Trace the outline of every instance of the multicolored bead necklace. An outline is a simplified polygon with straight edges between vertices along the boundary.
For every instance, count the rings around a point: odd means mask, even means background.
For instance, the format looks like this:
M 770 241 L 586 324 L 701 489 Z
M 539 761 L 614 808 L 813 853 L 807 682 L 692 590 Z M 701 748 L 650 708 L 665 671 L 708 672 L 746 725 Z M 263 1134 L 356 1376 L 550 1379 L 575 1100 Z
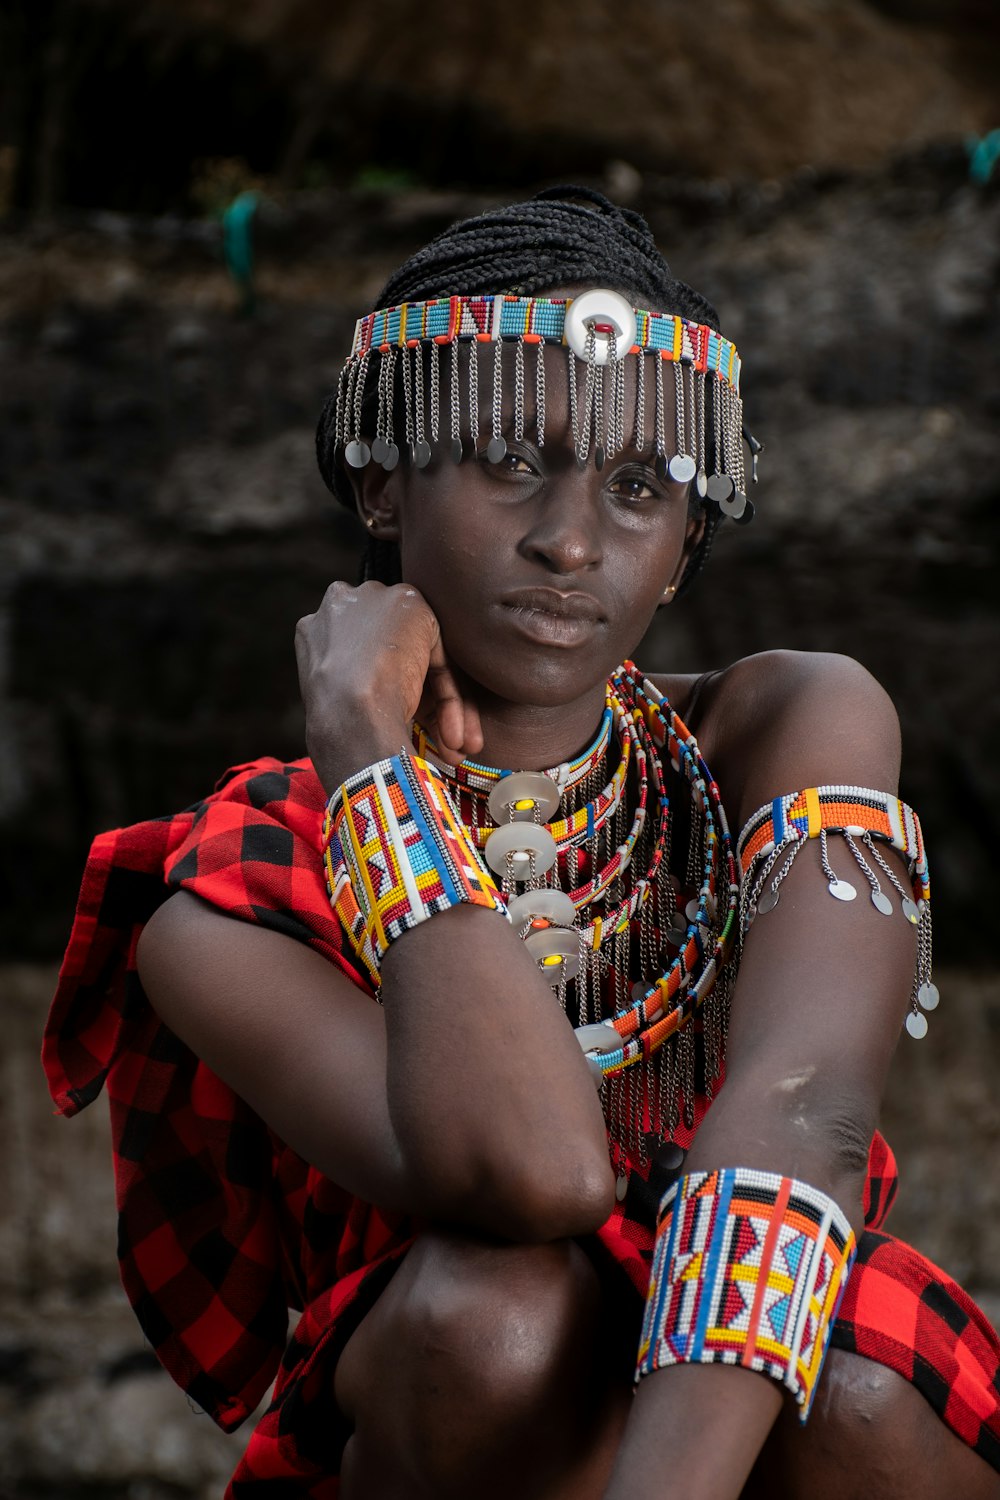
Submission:
M 696 740 L 655 687 L 628 661 L 608 680 L 605 712 L 595 741 L 575 761 L 541 773 L 509 772 L 466 762 L 455 769 L 436 759 L 433 743 L 418 725 L 413 732 L 418 755 L 434 760 L 458 801 L 462 823 L 501 881 L 512 920 L 565 1008 L 575 1016 L 577 1037 L 601 1085 L 620 1185 L 627 1155 L 644 1160 L 647 1134 L 669 1135 L 683 1113 L 689 1125 L 693 1120 L 697 1047 L 702 1049 L 704 1084 L 709 1092 L 721 1069 L 729 985 L 717 983 L 736 944 L 738 884 L 734 851 L 718 788 L 700 754 Z M 670 869 L 677 810 L 671 806 L 661 753 L 691 794 L 682 815 L 688 831 L 682 879 Z M 699 1030 L 687 1026 L 715 988 L 718 993 Z M 626 795 L 630 782 L 635 811 L 626 831 Z M 609 777 L 606 766 L 615 743 L 618 761 Z

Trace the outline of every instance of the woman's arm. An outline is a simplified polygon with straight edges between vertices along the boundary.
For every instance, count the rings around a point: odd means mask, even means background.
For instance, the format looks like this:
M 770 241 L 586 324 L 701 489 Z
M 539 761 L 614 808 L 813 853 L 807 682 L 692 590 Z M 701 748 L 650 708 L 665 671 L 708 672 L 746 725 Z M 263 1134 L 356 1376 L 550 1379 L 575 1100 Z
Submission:
M 859 1233 L 867 1157 L 889 1063 L 905 1016 L 915 960 L 914 933 L 897 910 L 890 921 L 862 897 L 848 904 L 831 899 L 815 847 L 805 847 L 782 884 L 779 905 L 757 919 L 747 936 L 735 993 L 727 1051 L 727 1083 L 703 1122 L 685 1164 L 685 1172 L 743 1165 L 804 1180 L 836 1200 Z M 829 782 L 895 789 L 898 774 L 899 736 L 896 715 L 885 693 L 858 664 L 836 657 L 779 653 L 740 662 L 716 684 L 711 705 L 715 772 L 736 830 L 757 808 L 779 794 Z M 684 1495 L 686 1500 L 735 1500 L 781 1405 L 780 1387 L 752 1371 L 716 1365 L 673 1367 L 642 1379 L 607 1500 Z M 848 851 L 833 840 L 831 858 L 849 861 Z
M 382 965 L 381 1008 L 319 956 L 284 937 L 236 922 L 183 893 L 170 899 L 149 923 L 138 949 L 140 974 L 153 1005 L 172 1029 L 294 1148 L 333 1179 L 368 1200 L 527 1242 L 594 1232 L 604 1221 L 614 1199 L 600 1100 L 579 1047 L 531 957 L 509 924 L 495 913 L 463 904 L 431 918 L 393 943 Z M 328 791 L 369 762 L 399 753 L 427 681 L 450 706 L 455 752 L 463 746 L 462 708 L 442 662 L 434 617 L 415 590 L 368 584 L 357 590 L 337 585 L 301 632 L 299 647 L 310 751 Z

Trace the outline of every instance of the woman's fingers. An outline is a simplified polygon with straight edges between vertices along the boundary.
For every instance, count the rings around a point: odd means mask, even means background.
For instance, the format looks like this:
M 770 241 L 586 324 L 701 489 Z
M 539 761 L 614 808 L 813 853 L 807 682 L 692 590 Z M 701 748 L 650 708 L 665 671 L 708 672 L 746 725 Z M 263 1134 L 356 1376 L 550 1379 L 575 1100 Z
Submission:
M 478 753 L 482 748 L 482 731 L 478 710 L 472 701 L 463 695 L 457 677 L 446 656 L 438 630 L 430 652 L 425 684 L 426 694 L 435 725 L 437 746 L 446 760 L 456 764 L 466 755 Z

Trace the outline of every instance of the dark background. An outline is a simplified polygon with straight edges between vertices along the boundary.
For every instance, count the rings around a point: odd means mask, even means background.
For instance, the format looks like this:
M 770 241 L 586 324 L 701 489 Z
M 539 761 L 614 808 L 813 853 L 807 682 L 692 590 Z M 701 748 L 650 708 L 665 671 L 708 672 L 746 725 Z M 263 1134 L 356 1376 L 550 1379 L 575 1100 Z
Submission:
M 291 634 L 332 577 L 354 577 L 362 537 L 322 488 L 311 449 L 315 416 L 341 365 L 353 325 L 392 266 L 451 219 L 565 179 L 587 182 L 644 211 L 676 272 L 711 297 L 742 354 L 748 422 L 766 444 L 753 526 L 724 528 L 706 576 L 638 655 L 648 669 L 701 670 L 776 645 L 849 652 L 870 667 L 894 696 L 904 728 L 904 793 L 922 815 L 930 851 L 943 1001 L 926 1043 L 902 1047 L 886 1117 L 909 1183 L 895 1222 L 995 1308 L 1000 1305 L 996 981 L 1000 612 L 998 608 L 1000 167 L 984 182 L 969 173 L 973 145 L 996 126 L 1000 17 L 990 0 L 702 0 L 486 4 L 223 0 L 0 0 L 0 950 L 0 993 L 8 1019 L 0 1120 L 0 1490 L 27 1500 L 146 1500 L 217 1495 L 236 1454 L 155 1375 L 113 1282 L 113 1229 L 103 1120 L 51 1121 L 37 1071 L 37 1039 L 87 847 L 95 831 L 190 804 L 230 765 L 263 753 L 302 753 Z M 239 191 L 258 191 L 253 300 L 225 268 L 220 214 Z

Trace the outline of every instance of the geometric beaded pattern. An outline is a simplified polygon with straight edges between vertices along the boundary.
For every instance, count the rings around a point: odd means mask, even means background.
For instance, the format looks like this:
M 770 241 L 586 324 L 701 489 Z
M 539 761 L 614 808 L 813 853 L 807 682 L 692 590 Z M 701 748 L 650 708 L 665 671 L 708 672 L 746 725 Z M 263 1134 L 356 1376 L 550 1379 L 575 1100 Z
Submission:
M 839 1304 L 855 1254 L 854 1234 L 846 1217 L 829 1196 L 796 1179 L 741 1167 L 689 1174 L 673 1185 L 662 1201 L 635 1378 L 670 1365 L 692 1362 L 738 1364 L 770 1376 L 794 1393 L 803 1423 L 808 1415 Z
M 380 981 L 380 967 L 390 944 L 417 924 L 464 901 L 506 914 L 506 906 L 489 872 L 462 827 L 444 783 L 432 764 L 405 752 L 372 765 L 350 777 L 330 798 L 324 826 L 325 864 L 330 900 L 355 950 L 377 986 Z
M 757 859 L 770 855 L 774 849 L 800 840 L 818 837 L 823 830 L 861 835 L 865 831 L 895 848 L 910 864 L 916 900 L 930 898 L 928 868 L 920 823 L 912 809 L 895 795 L 868 788 L 834 784 L 786 794 L 761 807 L 745 824 L 738 841 L 737 852 L 743 874 L 747 874 Z
M 404 346 L 431 341 L 443 346 L 461 338 L 494 341 L 498 339 L 563 342 L 567 300 L 501 294 L 493 295 L 441 297 L 371 312 L 357 321 L 350 357 L 359 357 L 373 349 Z M 689 363 L 697 371 L 714 373 L 739 393 L 741 361 L 733 344 L 709 327 L 673 314 L 636 309 L 637 340 L 628 353 L 657 352 L 667 361 Z

